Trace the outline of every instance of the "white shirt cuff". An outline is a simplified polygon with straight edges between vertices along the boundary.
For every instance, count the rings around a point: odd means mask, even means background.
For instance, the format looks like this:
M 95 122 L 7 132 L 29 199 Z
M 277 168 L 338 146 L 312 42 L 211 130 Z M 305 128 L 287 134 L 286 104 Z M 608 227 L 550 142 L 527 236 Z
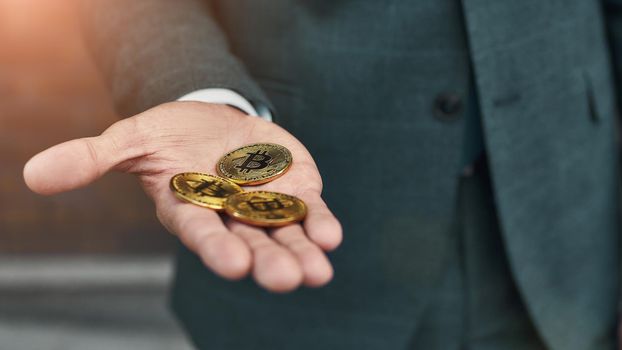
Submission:
M 249 115 L 255 116 L 259 116 L 268 121 L 272 121 L 272 116 L 268 113 L 263 113 L 260 115 L 255 107 L 245 98 L 236 92 L 228 89 L 218 88 L 208 88 L 191 92 L 179 98 L 178 101 L 191 101 L 221 104 L 225 104 L 236 108 Z

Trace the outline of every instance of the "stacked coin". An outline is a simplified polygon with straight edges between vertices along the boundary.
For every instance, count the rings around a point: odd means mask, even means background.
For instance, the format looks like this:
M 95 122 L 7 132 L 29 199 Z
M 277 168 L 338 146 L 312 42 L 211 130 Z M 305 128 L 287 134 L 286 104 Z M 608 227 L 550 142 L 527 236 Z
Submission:
M 280 145 L 268 143 L 261 143 L 244 146 L 228 153 L 221 158 L 217 165 L 217 173 L 221 176 L 216 176 L 202 173 L 192 172 L 177 174 L 171 180 L 171 188 L 178 198 L 197 205 L 219 211 L 223 211 L 236 220 L 253 225 L 267 227 L 278 227 L 303 220 L 306 215 L 306 207 L 303 201 L 293 196 L 276 192 L 260 191 L 245 192 L 240 186 L 247 186 L 263 184 L 271 181 L 285 174 L 290 167 L 293 161 L 291 153 L 288 149 Z
M 171 188 L 176 196 L 181 199 L 197 205 L 220 211 L 225 209 L 225 200 L 231 195 L 243 192 L 242 188 L 236 184 L 226 179 L 203 173 L 189 172 L 175 175 L 171 180 Z

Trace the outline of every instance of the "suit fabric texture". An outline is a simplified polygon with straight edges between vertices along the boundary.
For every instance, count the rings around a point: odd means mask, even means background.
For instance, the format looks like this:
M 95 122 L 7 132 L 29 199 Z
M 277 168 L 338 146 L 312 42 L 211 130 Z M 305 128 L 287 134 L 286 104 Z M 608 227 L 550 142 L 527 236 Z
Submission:
M 499 224 L 495 208 L 488 171 L 484 160 L 477 160 L 472 171 L 461 175 L 459 183 L 456 217 L 454 218 L 455 240 L 450 246 L 450 252 L 440 281 L 419 322 L 408 349 L 471 350 L 544 350 L 548 349 L 533 323 L 512 277 L 501 237 Z M 615 338 L 611 337 L 607 341 L 599 343 L 599 349 L 614 348 Z
M 499 226 L 511 273 L 535 327 L 550 350 L 608 349 L 616 328 L 620 276 L 615 64 L 622 31 L 618 23 L 619 3 L 590 0 L 543 1 L 437 0 L 222 0 L 218 1 L 118 0 L 92 0 L 83 5 L 84 34 L 112 90 L 120 113 L 128 116 L 200 88 L 221 87 L 233 89 L 250 99 L 269 103 L 276 113 L 275 121 L 298 137 L 315 157 L 325 182 L 324 198 L 342 222 L 345 234 L 344 244 L 330 256 L 336 271 L 335 281 L 323 289 L 302 289 L 287 295 L 271 295 L 248 281 L 229 283 L 214 276 L 188 251 L 181 248 L 173 297 L 174 308 L 198 344 L 212 344 L 212 348 L 279 348 L 274 344 L 295 344 L 297 349 L 406 349 L 440 281 L 455 238 L 451 233 L 455 215 L 466 123 L 464 118 L 438 119 L 432 110 L 439 94 L 450 92 L 466 98 L 474 80 Z

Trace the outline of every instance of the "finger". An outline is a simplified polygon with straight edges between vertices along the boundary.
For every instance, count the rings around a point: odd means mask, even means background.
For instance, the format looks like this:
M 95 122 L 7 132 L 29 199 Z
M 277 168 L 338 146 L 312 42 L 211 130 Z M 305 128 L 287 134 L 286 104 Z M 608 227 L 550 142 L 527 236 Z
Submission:
M 167 229 L 179 237 L 183 244 L 198 255 L 206 266 L 222 277 L 233 280 L 242 278 L 247 275 L 251 267 L 252 258 L 250 250 L 245 242 L 237 236 L 232 234 L 224 225 L 221 218 L 216 212 L 185 203 L 168 203 L 158 205 L 158 218 Z
M 140 149 L 130 146 L 136 143 L 137 135 L 134 121 L 130 118 L 114 124 L 100 136 L 73 140 L 52 147 L 36 155 L 28 161 L 24 168 L 24 178 L 29 188 L 40 194 L 53 194 L 82 187 L 92 182 L 117 165 L 129 159 L 137 158 L 140 154 Z
M 337 219 L 328 208 L 318 192 L 308 191 L 298 196 L 306 203 L 308 212 L 303 224 L 305 230 L 308 237 L 321 248 L 326 251 L 331 251 L 338 247 L 342 240 L 342 230 L 341 225 Z
M 303 274 L 301 266 L 294 256 L 286 249 L 267 236 L 264 230 L 230 220 L 227 224 L 228 228 L 236 235 L 242 238 L 248 245 L 252 251 L 253 255 L 253 277 L 259 285 L 271 291 L 278 292 L 287 292 L 295 289 L 303 282 Z
M 304 232 L 300 225 L 291 225 L 273 230 L 271 236 L 278 242 L 289 249 L 295 255 L 302 267 L 304 277 L 303 284 L 310 287 L 319 287 L 328 283 L 333 278 L 333 270 L 331 265 L 323 251 L 315 244 L 311 242 Z

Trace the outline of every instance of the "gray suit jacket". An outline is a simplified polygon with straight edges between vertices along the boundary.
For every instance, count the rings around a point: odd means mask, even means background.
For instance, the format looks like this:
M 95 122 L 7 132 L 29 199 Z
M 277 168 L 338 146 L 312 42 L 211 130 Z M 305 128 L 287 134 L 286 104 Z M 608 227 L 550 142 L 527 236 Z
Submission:
M 326 183 L 325 197 L 345 226 L 345 244 L 332 256 L 337 278 L 327 287 L 278 297 L 262 291 L 250 282 L 229 283 L 205 270 L 198 259 L 182 248 L 172 304 L 198 345 L 209 349 L 230 348 L 277 349 L 281 343 L 297 349 L 401 349 L 406 346 L 438 278 L 451 237 L 464 125 L 464 120 L 441 121 L 434 117 L 433 104 L 439 94 L 450 91 L 467 96 L 473 75 L 477 89 L 498 214 L 512 270 L 536 326 L 553 350 L 611 348 L 616 323 L 619 288 L 619 218 L 614 67 L 612 61 L 622 44 L 621 2 L 610 1 L 605 13 L 599 0 L 461 0 L 221 0 L 207 1 L 131 0 L 94 0 L 85 9 L 85 34 L 112 89 L 119 110 L 127 116 L 202 87 L 226 87 L 275 106 L 276 121 L 297 136 L 315 156 Z M 612 45 L 608 43 L 605 26 L 611 29 Z M 273 330 L 269 338 L 260 330 Z

